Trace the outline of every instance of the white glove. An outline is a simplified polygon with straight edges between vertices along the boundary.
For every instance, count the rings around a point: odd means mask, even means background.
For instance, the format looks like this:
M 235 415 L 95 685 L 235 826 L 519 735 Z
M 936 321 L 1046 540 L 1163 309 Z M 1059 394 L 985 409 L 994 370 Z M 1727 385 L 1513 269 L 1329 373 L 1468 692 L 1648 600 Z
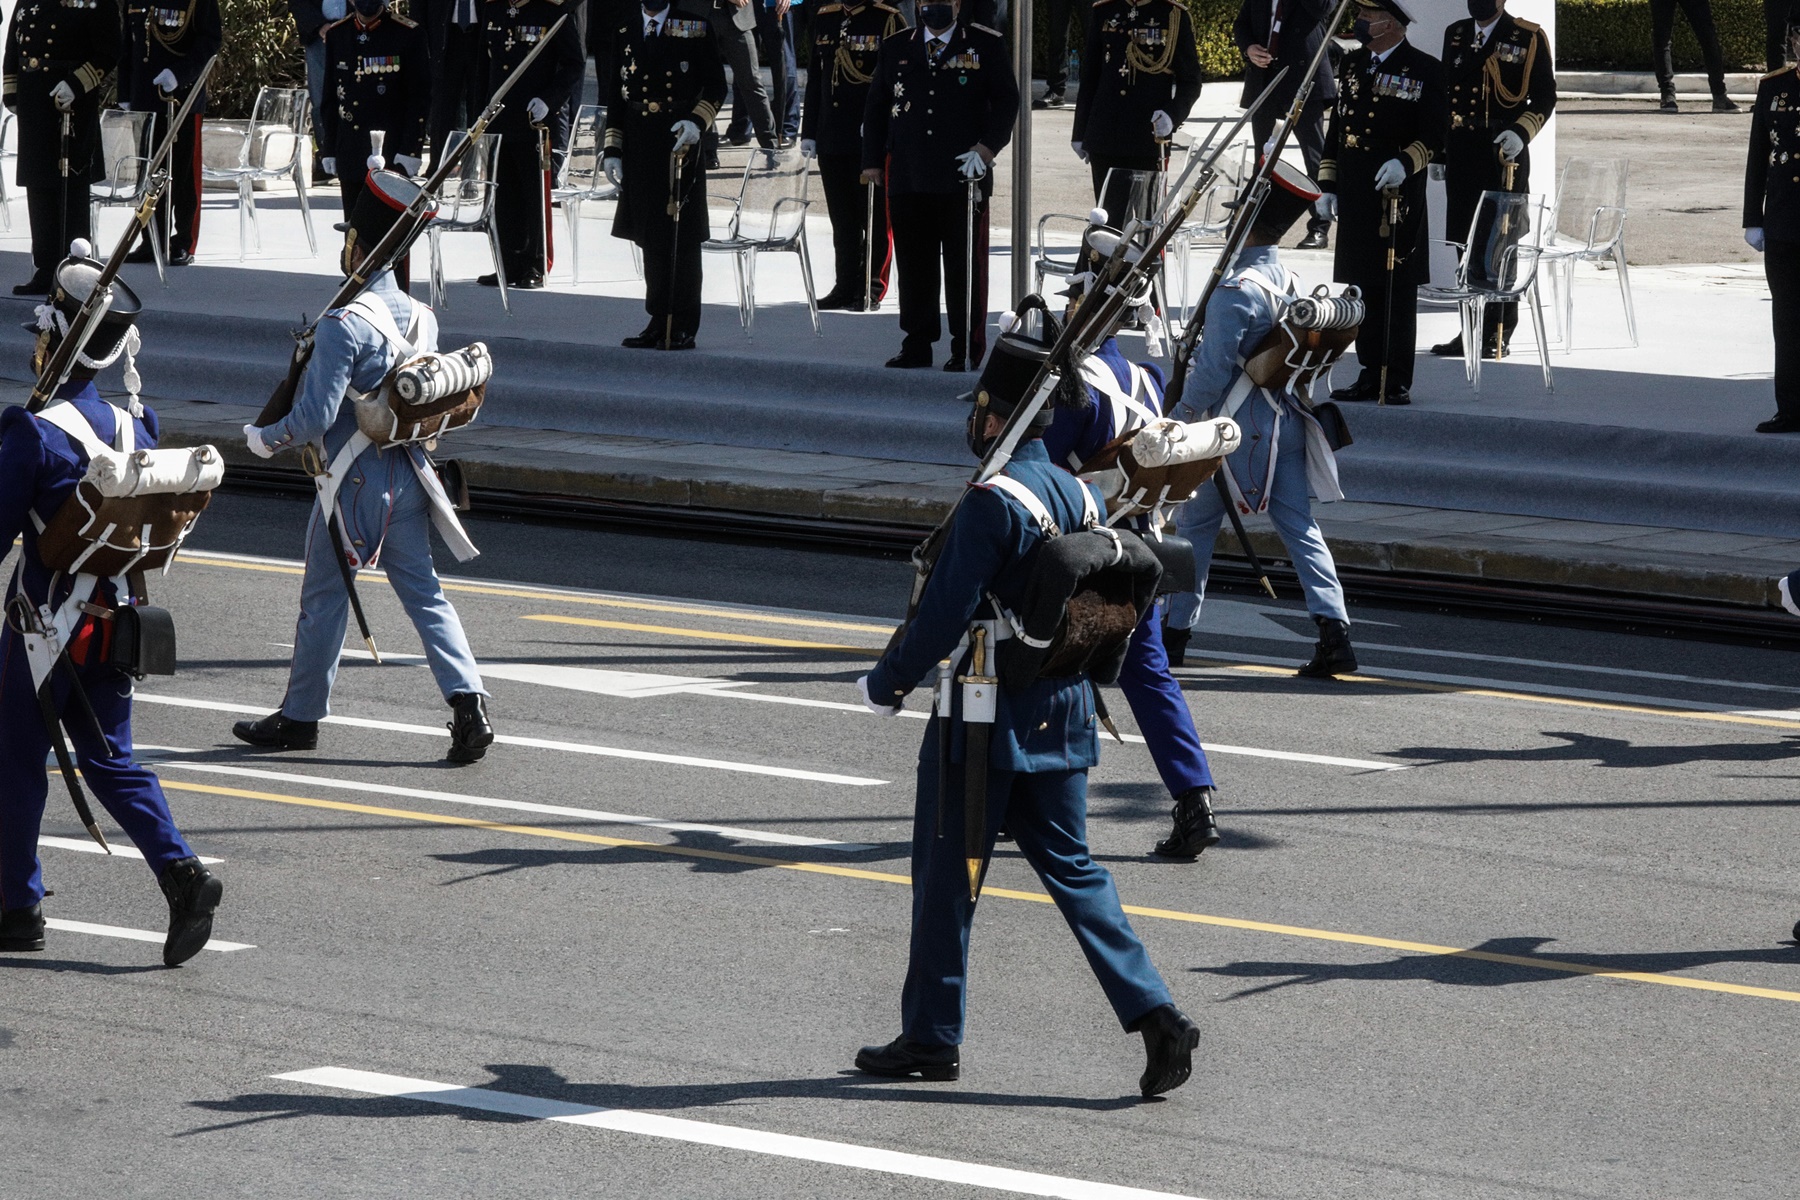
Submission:
M 165 95 L 174 91 L 180 84 L 171 70 L 165 68 L 153 80 L 154 86 Z
M 1323 219 L 1336 221 L 1338 212 L 1338 196 L 1333 193 L 1322 193 L 1313 206 L 1316 215 Z
M 547 103 L 540 98 L 534 97 L 527 102 L 526 110 L 530 121 L 535 124 L 543 122 L 547 116 L 549 111 Z
M 1501 156 L 1507 161 L 1511 162 L 1517 159 L 1524 149 L 1524 141 L 1517 132 L 1509 129 L 1501 132 L 1494 140 L 1494 144 L 1499 147 Z
M 988 167 L 978 152 L 974 150 L 969 150 L 957 156 L 956 160 L 959 165 L 959 172 L 965 180 L 981 180 L 987 173 Z
M 394 158 L 396 164 L 405 175 L 416 176 L 422 168 L 422 158 L 398 153 Z
M 67 81 L 63 81 L 56 84 L 50 94 L 52 100 L 59 111 L 67 111 L 72 108 L 75 97 L 75 92 Z
M 1174 126 L 1172 119 L 1166 111 L 1158 110 L 1152 114 L 1151 121 L 1153 137 L 1158 138 L 1167 138 L 1171 136 Z
M 337 162 L 334 156 L 323 156 L 321 159 L 321 164 L 325 173 L 334 177 L 338 174 L 337 169 Z
M 810 159 L 816 157 L 817 149 L 816 139 L 802 139 L 800 142 L 800 150 L 803 158 Z
M 1765 248 L 1765 236 L 1763 227 L 1750 227 L 1745 229 L 1744 236 L 1746 242 L 1754 251 L 1763 252 Z
M 603 163 L 604 174 L 610 183 L 616 187 L 622 187 L 623 176 L 622 161 L 620 157 L 614 156 L 605 159 Z
M 671 131 L 676 135 L 673 149 L 677 151 L 698 144 L 701 138 L 701 131 L 697 123 L 688 119 L 676 121 L 671 127 Z
M 869 676 L 865 675 L 858 678 L 856 682 L 859 697 L 862 703 L 870 712 L 883 717 L 896 717 L 902 710 L 902 705 L 886 706 L 878 704 L 872 700 L 868 688 Z
M 1071 148 L 1080 161 L 1084 163 L 1089 161 L 1087 152 L 1085 150 L 1083 141 L 1071 141 Z
M 1376 172 L 1374 186 L 1377 191 L 1384 191 L 1400 187 L 1407 177 L 1406 166 L 1397 158 L 1386 160 Z
M 274 452 L 266 446 L 260 430 L 257 426 L 248 424 L 242 427 L 247 445 L 251 452 L 260 458 L 267 459 L 274 457 Z

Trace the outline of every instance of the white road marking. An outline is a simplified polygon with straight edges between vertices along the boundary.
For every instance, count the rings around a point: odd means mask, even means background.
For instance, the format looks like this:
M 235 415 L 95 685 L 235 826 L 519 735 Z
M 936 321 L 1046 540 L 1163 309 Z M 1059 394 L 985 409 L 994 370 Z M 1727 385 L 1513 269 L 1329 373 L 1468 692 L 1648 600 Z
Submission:
M 160 944 L 166 941 L 165 933 L 55 918 L 46 918 L 45 923 L 47 928 L 65 932 L 78 933 Z M 252 945 L 212 939 L 207 942 L 203 949 L 220 952 L 231 952 L 257 948 Z
M 587 809 L 340 779 L 331 777 L 212 764 L 192 763 L 173 758 L 159 760 L 158 767 L 208 774 L 267 780 L 308 786 L 437 801 L 447 803 L 537 813 L 599 823 L 632 825 L 674 832 L 699 832 L 769 844 L 827 849 L 850 854 L 873 849 L 873 845 L 701 823 L 677 821 Z
M 90 838 L 71 838 L 47 835 L 39 835 L 38 846 L 103 855 L 107 852 Z M 113 842 L 109 839 L 112 856 L 127 859 L 143 860 L 143 854 L 134 847 Z M 197 856 L 201 864 L 217 864 L 224 860 L 215 857 Z
M 881 779 L 682 755 L 674 755 L 581 743 L 500 734 L 495 740 L 498 744 L 622 759 L 853 786 L 882 786 L 890 782 Z M 134 697 L 137 702 L 254 715 L 266 715 L 267 708 L 224 702 L 137 692 Z M 448 738 L 448 728 L 341 716 L 329 716 L 324 723 L 360 728 Z
M 477 668 L 483 678 L 502 679 L 614 697 L 634 699 L 677 694 L 725 694 L 723 690 L 749 686 L 745 683 L 724 679 L 623 671 L 533 663 L 496 663 L 481 660 Z M 387 653 L 383 658 L 383 664 L 429 665 L 424 655 Z M 373 661 L 370 652 L 345 649 L 342 657 Z M 275 643 L 289 649 L 291 645 Z
M 965 1185 L 1018 1194 L 1076 1200 L 1191 1200 L 1174 1194 L 869 1147 L 620 1109 L 608 1109 L 482 1088 L 475 1088 L 338 1067 L 325 1067 L 274 1075 L 275 1079 L 343 1091 L 438 1104 L 767 1155 Z
M 1357 649 L 1415 656 L 1445 658 L 1599 675 L 1693 684 L 1707 687 L 1775 692 L 1800 699 L 1800 692 L 1791 686 L 1741 681 L 1575 663 L 1562 663 L 1546 660 L 1357 642 Z

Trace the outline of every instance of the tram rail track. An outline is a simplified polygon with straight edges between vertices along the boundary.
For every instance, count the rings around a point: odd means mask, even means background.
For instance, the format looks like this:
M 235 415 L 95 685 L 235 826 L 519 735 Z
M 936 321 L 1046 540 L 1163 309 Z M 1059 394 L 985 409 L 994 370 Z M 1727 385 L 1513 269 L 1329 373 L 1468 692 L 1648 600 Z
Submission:
M 1379 604 L 1496 619 L 1735 644 L 1800 650 L 1800 621 L 1779 609 L 1651 596 L 1604 589 L 1342 567 L 1338 569 L 1351 605 Z M 524 521 L 739 542 L 756 542 L 905 559 L 930 529 L 926 526 L 670 505 L 471 487 L 472 510 L 479 515 Z M 314 491 L 305 474 L 289 468 L 232 466 L 224 489 L 308 497 Z M 1235 594 L 1263 594 L 1246 558 L 1217 554 L 1208 586 Z M 1299 596 L 1298 579 L 1289 563 L 1273 559 L 1264 562 L 1271 581 L 1287 598 Z

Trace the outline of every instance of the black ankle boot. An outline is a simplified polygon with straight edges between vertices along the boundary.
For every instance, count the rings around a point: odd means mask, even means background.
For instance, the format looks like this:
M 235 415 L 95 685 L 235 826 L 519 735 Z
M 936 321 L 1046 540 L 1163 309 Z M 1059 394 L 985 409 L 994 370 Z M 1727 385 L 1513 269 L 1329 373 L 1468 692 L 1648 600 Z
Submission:
M 176 967 L 199 953 L 210 938 L 214 914 L 222 897 L 222 884 L 195 856 L 172 863 L 158 879 L 170 907 L 170 924 L 163 955 L 165 966 Z
M 1134 1021 L 1130 1031 L 1142 1033 L 1146 1050 L 1146 1068 L 1140 1079 L 1140 1093 L 1147 1098 L 1165 1093 L 1181 1086 L 1191 1076 L 1193 1051 L 1197 1048 L 1200 1034 L 1196 1024 L 1172 1004 L 1165 1004 Z
M 317 747 L 318 722 L 303 722 L 287 718 L 282 712 L 278 711 L 254 722 L 246 721 L 237 722 L 233 727 L 234 735 L 244 742 L 257 747 L 285 750 L 311 750 Z
M 43 950 L 45 925 L 40 905 L 33 905 L 28 908 L 22 908 L 0 911 L 0 952 L 27 952 Z
M 855 1066 L 864 1073 L 893 1078 L 906 1078 L 915 1075 L 925 1081 L 953 1081 L 959 1078 L 959 1048 L 955 1046 L 939 1046 L 913 1042 L 902 1036 L 884 1046 L 868 1046 L 861 1049 L 855 1059 Z
M 446 757 L 449 762 L 466 764 L 481 760 L 494 740 L 495 735 L 487 715 L 484 697 L 477 693 L 459 693 L 451 697 L 450 704 L 453 709 L 453 719 L 448 725 L 452 741 Z
M 1197 787 L 1178 795 L 1172 811 L 1173 827 L 1169 837 L 1157 843 L 1153 851 L 1156 856 L 1193 860 L 1207 848 L 1219 843 L 1220 839 L 1211 802 L 1216 793 L 1213 787 Z
M 1163 631 L 1163 641 L 1169 665 L 1173 667 L 1185 666 L 1185 653 L 1191 637 L 1191 630 L 1184 628 L 1178 629 L 1164 625 Z
M 1349 637 L 1349 625 L 1347 621 L 1314 616 L 1314 620 L 1319 625 L 1320 635 L 1313 658 L 1296 672 L 1300 677 L 1325 678 L 1356 671 L 1358 665 Z

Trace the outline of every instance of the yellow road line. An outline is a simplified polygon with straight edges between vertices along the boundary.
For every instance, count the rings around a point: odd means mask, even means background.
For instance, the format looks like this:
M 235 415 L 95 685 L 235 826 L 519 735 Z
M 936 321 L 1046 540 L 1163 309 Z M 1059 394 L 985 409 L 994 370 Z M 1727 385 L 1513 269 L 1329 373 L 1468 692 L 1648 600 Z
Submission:
M 808 863 L 562 830 L 548 827 L 507 824 L 470 818 L 164 779 L 164 789 L 285 804 L 606 846 L 632 848 L 672 856 L 911 886 L 910 876 L 828 864 Z M 1430 956 L 1458 957 L 1552 972 L 1606 977 L 1651 984 L 1800 1003 L 1800 992 L 1665 974 L 1622 970 L 1579 963 L 1380 937 L 1133 905 L 1122 906 L 1128 915 L 1384 949 Z M 1054 903 L 1049 895 L 988 886 L 983 895 L 1042 904 Z
M 1784 729 L 1800 729 L 1800 721 L 1743 714 L 1548 695 L 1482 687 L 1356 674 L 1337 676 L 1340 681 L 1373 684 L 1395 689 L 1440 694 L 1456 694 L 1593 710 L 1682 718 Z M 1206 665 L 1247 673 L 1292 677 L 1293 671 L 1288 668 L 1213 660 Z
M 707 640 L 786 648 L 809 649 L 854 653 L 873 658 L 881 653 L 876 648 L 774 638 L 761 636 L 677 627 L 620 622 L 549 614 L 524 615 L 523 620 L 665 635 Z

